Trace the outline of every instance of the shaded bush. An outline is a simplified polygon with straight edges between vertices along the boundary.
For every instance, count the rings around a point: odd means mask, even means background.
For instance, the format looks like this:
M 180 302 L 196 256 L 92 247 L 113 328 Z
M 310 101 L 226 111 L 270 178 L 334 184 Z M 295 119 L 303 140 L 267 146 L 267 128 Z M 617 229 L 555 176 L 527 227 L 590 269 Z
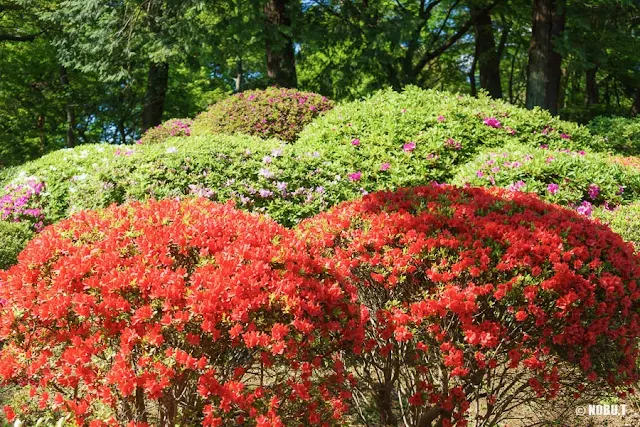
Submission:
M 388 90 L 376 93 L 364 100 L 340 105 L 306 127 L 300 135 L 298 143 L 308 148 L 349 146 L 357 143 L 357 150 L 352 151 L 353 163 L 361 165 L 371 172 L 376 171 L 384 164 L 390 164 L 390 170 L 397 170 L 395 185 L 414 185 L 415 178 L 445 180 L 452 176 L 457 166 L 463 163 L 485 146 L 496 147 L 511 142 L 517 142 L 536 148 L 544 145 L 553 148 L 581 149 L 590 145 L 593 139 L 586 128 L 552 117 L 548 112 L 540 110 L 531 111 L 485 97 L 479 99 L 442 92 L 409 87 L 402 94 Z
M 8 268 L 16 263 L 18 254 L 20 253 L 28 241 L 30 240 L 34 233 L 33 229 L 27 223 L 0 221 L 0 270 Z
M 363 351 L 348 358 L 346 368 L 357 373 L 355 405 L 367 425 L 449 425 L 464 423 L 470 411 L 486 425 L 501 425 L 512 406 L 567 396 L 575 400 L 583 390 L 626 384 L 637 379 L 640 294 L 640 260 L 620 237 L 606 227 L 563 208 L 544 203 L 532 195 L 501 190 L 467 189 L 437 185 L 371 194 L 358 201 L 347 202 L 300 224 L 298 231 L 338 280 L 356 286 L 365 317 L 366 333 Z
M 635 156 L 640 155 L 640 119 L 636 118 L 614 117 L 597 117 L 587 124 L 592 133 L 600 137 L 600 148 L 604 151 L 608 151 L 617 154 L 630 155 Z
M 518 191 L 534 192 L 547 201 L 567 206 L 573 206 L 585 213 L 591 212 L 591 206 L 606 205 L 611 207 L 640 199 L 640 170 L 625 167 L 611 161 L 607 155 L 601 154 L 543 149 L 534 149 L 520 145 L 510 144 L 498 149 L 486 149 L 473 160 L 462 167 L 453 180 L 455 184 L 469 184 L 473 186 L 496 186 Z
M 154 144 L 163 142 L 172 137 L 191 136 L 191 127 L 194 122 L 190 119 L 172 119 L 146 131 L 137 142 L 140 144 Z
M 333 108 L 333 103 L 321 95 L 289 89 L 273 87 L 265 90 L 246 91 L 228 98 L 213 105 L 206 111 L 196 117 L 193 126 L 194 132 L 201 134 L 213 133 L 232 134 L 245 134 L 257 136 L 263 138 L 277 138 L 292 143 L 305 125 L 324 112 Z
M 351 294 L 323 273 L 323 268 L 310 260 L 302 243 L 275 222 L 201 199 L 178 202 L 171 200 L 113 207 L 101 212 L 84 212 L 47 228 L 28 245 L 16 266 L 0 274 L 0 360 L 0 381 L 31 388 L 31 403 L 63 414 L 72 413 L 78 425 L 87 425 L 101 404 L 111 408 L 110 421 L 122 426 L 130 422 L 170 425 L 235 425 L 282 426 L 302 422 L 314 425 L 340 420 L 347 410 L 343 383 L 347 380 L 338 353 L 360 341 L 359 308 L 351 302 Z M 9 417 L 25 408 L 4 408 Z M 102 418 L 91 426 L 107 425 Z

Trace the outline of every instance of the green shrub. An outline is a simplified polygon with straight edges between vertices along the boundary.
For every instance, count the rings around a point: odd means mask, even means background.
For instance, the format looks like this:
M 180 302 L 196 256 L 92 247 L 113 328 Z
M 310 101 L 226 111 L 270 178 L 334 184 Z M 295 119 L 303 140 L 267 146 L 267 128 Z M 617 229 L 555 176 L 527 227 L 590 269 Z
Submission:
M 57 221 L 81 209 L 94 209 L 129 200 L 159 199 L 192 196 L 204 196 L 216 201 L 235 200 L 239 207 L 266 213 L 283 224 L 293 224 L 338 202 L 356 197 L 363 192 L 362 183 L 348 179 L 350 168 L 342 161 L 349 156 L 340 150 L 320 149 L 314 152 L 297 145 L 289 145 L 277 140 L 264 140 L 247 136 L 210 135 L 175 138 L 163 143 L 122 148 L 105 145 L 84 146 L 56 152 L 16 169 L 4 184 L 20 182 L 28 177 L 36 177 L 45 184 L 46 189 L 41 196 L 42 208 L 48 223 Z
M 28 223 L 18 223 L 14 222 L 0 221 L 0 270 L 6 269 L 15 264 L 16 263 L 18 254 L 22 251 L 34 233 Z
M 597 117 L 589 123 L 588 126 L 592 133 L 600 137 L 598 148 L 604 151 L 609 151 L 615 154 L 632 155 L 640 155 L 640 118 L 611 117 Z
M 625 240 L 634 244 L 636 251 L 640 252 L 640 202 L 636 202 L 626 206 L 620 206 L 614 210 L 610 210 L 602 208 L 596 209 L 593 216 L 599 219 L 617 233 Z
M 611 162 L 606 154 L 588 153 L 581 151 L 574 152 L 567 150 L 536 149 L 517 144 L 509 144 L 498 149 L 486 149 L 473 160 L 460 169 L 453 182 L 460 185 L 467 184 L 474 186 L 495 186 L 536 193 L 545 200 L 562 205 L 578 207 L 585 214 L 591 206 L 624 204 L 640 199 L 640 171 Z
M 540 110 L 530 111 L 485 97 L 478 99 L 431 90 L 409 87 L 402 94 L 389 90 L 381 91 L 364 100 L 340 105 L 306 127 L 300 135 L 297 143 L 311 148 L 349 146 L 355 141 L 358 145 L 353 151 L 354 163 L 363 164 L 370 168 L 378 167 L 383 162 L 391 164 L 391 170 L 402 168 L 410 175 L 419 175 L 430 179 L 445 180 L 452 176 L 455 166 L 463 163 L 484 146 L 496 147 L 511 142 L 518 142 L 531 147 L 547 145 L 553 148 L 565 148 L 574 149 L 590 145 L 592 137 L 586 128 L 554 118 L 548 112 Z M 408 158 L 402 147 L 409 143 L 415 143 L 415 149 Z
M 163 142 L 172 137 L 191 136 L 191 127 L 194 122 L 190 119 L 172 119 L 146 131 L 143 135 L 137 142 L 139 144 L 154 144 Z
M 193 125 L 194 134 L 218 133 L 229 134 L 245 134 L 252 135 L 267 139 L 276 138 L 289 142 L 294 141 L 303 127 L 324 112 L 333 108 L 333 103 L 323 96 L 312 93 L 298 91 L 291 89 L 270 88 L 265 90 L 257 90 L 244 92 L 228 98 L 213 105 L 206 111 L 197 116 Z

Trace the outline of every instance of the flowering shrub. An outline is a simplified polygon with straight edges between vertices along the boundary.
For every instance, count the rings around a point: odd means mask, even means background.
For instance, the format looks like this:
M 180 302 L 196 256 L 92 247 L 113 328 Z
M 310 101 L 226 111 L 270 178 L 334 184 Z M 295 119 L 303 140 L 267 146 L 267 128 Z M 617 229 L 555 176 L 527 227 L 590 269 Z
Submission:
M 634 168 L 638 170 L 640 170 L 640 157 L 636 156 L 631 156 L 627 157 L 623 156 L 611 156 L 611 160 L 616 163 L 626 166 Z
M 31 226 L 27 223 L 0 221 L 0 270 L 7 268 L 14 264 L 17 260 L 17 256 L 22 250 L 28 241 L 32 236 L 34 232 Z
M 154 144 L 163 142 L 172 137 L 191 136 L 191 127 L 194 122 L 190 119 L 172 119 L 146 131 L 137 142 L 139 144 Z
M 636 202 L 629 205 L 618 207 L 614 210 L 602 208 L 594 210 L 594 216 L 606 224 L 626 241 L 633 243 L 637 251 L 640 252 L 640 202 Z
M 263 138 L 278 138 L 287 142 L 293 142 L 302 128 L 316 117 L 333 108 L 333 103 L 323 96 L 312 93 L 274 87 L 264 90 L 246 91 L 214 104 L 205 112 L 196 117 L 194 125 L 195 131 L 201 133 L 217 133 L 234 134 L 239 133 L 253 135 Z
M 376 173 L 382 164 L 389 163 L 389 174 L 376 174 L 376 183 L 384 182 L 387 189 L 424 184 L 430 180 L 445 181 L 451 178 L 458 166 L 464 163 L 485 146 L 498 147 L 513 141 L 534 148 L 544 145 L 554 148 L 575 150 L 591 146 L 593 138 L 586 128 L 554 118 L 547 112 L 539 110 L 531 111 L 485 97 L 475 98 L 413 87 L 409 87 L 401 93 L 388 90 L 378 92 L 366 99 L 340 105 L 325 115 L 316 119 L 301 132 L 298 143 L 310 149 L 351 146 L 350 155 L 355 163 L 368 166 L 360 169 L 364 176 Z
M 0 273 L 0 343 L 0 380 L 30 388 L 33 404 L 73 415 L 79 425 L 87 425 L 101 404 L 112 408 L 109 420 L 93 420 L 90 426 L 159 424 L 220 426 L 227 425 L 282 426 L 299 422 L 329 426 L 343 417 L 349 395 L 342 386 L 347 378 L 338 351 L 362 341 L 358 307 L 351 302 L 351 292 L 328 277 L 306 254 L 304 244 L 275 222 L 201 199 L 178 202 L 169 200 L 112 207 L 102 212 L 83 212 L 46 229 L 29 244 L 15 267 Z M 10 419 L 25 408 L 5 408 L 5 415 Z
M 44 188 L 44 183 L 33 177 L 29 177 L 20 184 L 10 184 L 5 186 L 4 190 L 4 194 L 0 199 L 0 220 L 18 222 L 24 222 L 32 224 L 35 230 L 39 231 L 44 225 L 44 217 L 40 207 L 40 196 Z
M 600 150 L 607 151 L 618 154 L 635 156 L 640 155 L 640 119 L 636 118 L 614 117 L 597 117 L 587 124 L 592 133 L 600 137 L 599 140 Z
M 554 203 L 574 207 L 580 212 L 590 215 L 593 206 L 605 205 L 612 208 L 617 205 L 624 204 L 640 199 L 640 171 L 613 163 L 606 155 L 587 153 L 580 151 L 541 149 L 533 149 L 519 145 L 511 144 L 496 150 L 488 149 L 479 154 L 475 159 L 462 167 L 452 182 L 459 184 L 469 184 L 473 186 L 498 186 L 514 191 L 524 191 L 537 193 L 541 198 Z
M 524 404 L 533 399 L 552 399 L 564 393 L 579 393 L 587 387 L 624 384 L 635 379 L 640 328 L 639 303 L 640 258 L 633 255 L 631 246 L 607 228 L 562 208 L 549 205 L 529 194 L 436 186 L 370 194 L 360 201 L 348 202 L 302 223 L 298 231 L 339 280 L 357 287 L 367 333 L 362 351 L 347 359 L 347 369 L 358 373 L 354 401 L 361 416 L 377 415 L 364 421 L 368 425 L 464 425 L 471 413 L 481 425 L 498 425 L 511 405 Z

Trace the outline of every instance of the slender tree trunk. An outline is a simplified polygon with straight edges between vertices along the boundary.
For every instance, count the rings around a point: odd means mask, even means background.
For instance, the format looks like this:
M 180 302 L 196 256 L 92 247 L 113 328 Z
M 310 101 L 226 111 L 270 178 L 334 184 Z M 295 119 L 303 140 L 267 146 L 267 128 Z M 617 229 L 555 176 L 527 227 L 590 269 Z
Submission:
M 631 112 L 632 117 L 637 117 L 640 113 L 640 88 L 637 88 L 635 92 L 634 101 Z M 618 103 L 619 105 L 619 101 L 618 99 Z
M 474 54 L 474 56 L 469 74 L 470 89 L 472 97 L 477 97 L 477 85 L 475 76 L 476 72 L 477 64 L 478 60 L 477 49 L 477 45 L 476 47 L 476 51 Z
M 60 66 L 59 70 L 60 78 L 60 82 L 62 86 L 65 93 L 65 97 L 66 101 L 65 105 L 65 109 L 67 121 L 67 130 L 66 134 L 67 146 L 70 148 L 76 146 L 76 135 L 75 137 L 76 119 L 75 111 L 70 101 L 71 97 L 69 93 L 70 86 L 67 69 L 63 66 Z
M 549 110 L 553 115 L 557 114 L 561 75 L 561 68 L 562 56 L 554 50 L 554 39 L 562 35 L 565 24 L 565 0 L 533 0 L 532 36 L 529 53 L 526 105 L 529 110 L 536 106 Z
M 243 71 L 243 63 L 241 58 L 236 59 L 236 77 L 234 78 L 235 86 L 235 92 L 238 93 L 242 91 L 243 84 L 244 80 Z
M 480 86 L 488 92 L 491 97 L 496 98 L 502 98 L 502 92 L 500 74 L 500 65 L 494 36 L 490 11 L 472 8 L 471 14 L 474 19 L 475 40 L 476 48 L 476 57 L 478 62 L 480 74 Z
M 516 50 L 511 59 L 511 64 L 509 76 L 508 86 L 509 98 L 509 102 L 513 104 L 514 102 L 514 78 L 516 61 L 519 53 L 523 43 L 518 43 Z
M 162 123 L 165 100 L 169 77 L 169 64 L 165 62 L 156 63 L 152 62 L 149 67 L 147 86 L 143 111 L 143 132 Z
M 267 0 L 264 7 L 265 19 L 265 30 L 267 73 L 270 80 L 278 86 L 291 88 L 297 86 L 297 78 L 295 64 L 295 52 L 292 38 L 288 33 L 291 28 L 291 20 L 287 12 L 287 6 L 288 8 L 291 0 Z
M 46 121 L 45 116 L 41 114 L 41 115 L 38 116 L 37 124 L 39 132 L 40 147 L 40 151 L 41 153 L 45 153 L 47 143 L 46 139 L 45 126 Z
M 591 106 L 600 103 L 599 94 L 599 89 L 597 83 L 596 77 L 597 71 L 597 67 L 589 69 L 586 73 L 586 82 L 587 102 L 587 106 Z

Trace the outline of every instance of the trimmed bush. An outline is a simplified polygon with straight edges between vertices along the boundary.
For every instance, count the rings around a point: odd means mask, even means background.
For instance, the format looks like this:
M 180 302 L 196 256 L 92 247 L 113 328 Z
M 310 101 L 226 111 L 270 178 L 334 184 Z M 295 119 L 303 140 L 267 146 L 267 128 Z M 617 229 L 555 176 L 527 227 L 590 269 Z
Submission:
M 636 118 L 614 117 L 597 117 L 589 123 L 588 126 L 592 133 L 601 137 L 600 143 L 602 151 L 609 151 L 615 154 L 619 154 L 635 156 L 640 155 L 640 119 Z
M 631 246 L 606 227 L 563 208 L 544 203 L 532 195 L 501 190 L 467 189 L 435 185 L 390 193 L 380 192 L 339 206 L 302 223 L 298 231 L 338 280 L 355 286 L 364 311 L 365 348 L 346 359 L 346 369 L 357 373 L 355 412 L 366 418 L 366 425 L 452 425 L 465 425 L 470 411 L 486 425 L 501 425 L 512 406 L 562 397 L 577 399 L 579 391 L 626 384 L 637 379 L 638 342 L 640 334 L 640 258 L 634 255 Z
M 139 144 L 155 144 L 163 142 L 172 137 L 191 136 L 191 127 L 193 124 L 193 120 L 189 119 L 172 119 L 146 131 L 143 135 L 137 142 Z
M 581 149 L 590 145 L 593 139 L 586 128 L 552 117 L 548 112 L 540 110 L 530 111 L 485 97 L 478 99 L 431 90 L 423 90 L 416 87 L 410 87 L 399 93 L 389 90 L 379 92 L 363 100 L 340 105 L 306 127 L 300 135 L 297 143 L 308 148 L 354 146 L 352 163 L 361 165 L 363 173 L 375 173 L 385 164 L 389 164 L 391 172 L 396 170 L 394 184 L 403 185 L 415 185 L 416 176 L 424 182 L 433 179 L 440 181 L 450 178 L 458 165 L 463 163 L 485 146 L 496 147 L 511 142 L 517 142 L 536 148 L 543 145 L 560 149 Z
M 218 201 L 234 200 L 240 208 L 266 213 L 284 225 L 291 225 L 339 202 L 359 196 L 362 192 L 362 183 L 349 179 L 349 165 L 344 164 L 348 154 L 339 150 L 322 149 L 310 151 L 300 146 L 287 145 L 277 140 L 264 140 L 247 136 L 210 135 L 205 137 L 174 138 L 164 143 L 123 148 L 105 145 L 84 146 L 69 150 L 61 150 L 29 163 L 14 171 L 8 182 L 18 185 L 31 175 L 45 183 L 46 190 L 41 196 L 42 209 L 48 222 L 55 222 L 80 210 L 101 208 L 131 200 L 195 197 L 199 196 Z
M 213 105 L 206 111 L 197 116 L 193 125 L 194 132 L 200 134 L 214 133 L 231 134 L 245 134 L 252 135 L 267 139 L 276 138 L 292 143 L 305 125 L 324 112 L 333 108 L 333 103 L 321 95 L 289 89 L 273 87 L 265 90 L 246 91 L 228 98 Z
M 22 250 L 33 235 L 34 232 L 28 223 L 20 223 L 4 221 L 0 221 L 0 270 L 6 269 L 13 265 L 17 262 L 18 255 Z
M 640 251 L 640 202 L 636 202 L 626 206 L 621 206 L 613 210 L 603 209 L 598 209 L 594 211 L 594 216 L 599 219 L 622 237 L 626 241 L 633 243 L 637 251 Z
M 338 352 L 362 342 L 359 307 L 352 303 L 352 294 L 323 273 L 323 267 L 311 261 L 302 242 L 294 238 L 293 233 L 270 220 L 201 199 L 178 202 L 171 200 L 113 207 L 101 212 L 84 212 L 47 228 L 28 245 L 16 266 L 0 274 L 0 361 L 0 380 L 31 389 L 31 404 L 74 415 L 77 425 L 129 425 L 190 425 L 218 426 L 227 425 L 282 426 L 301 423 L 332 425 L 346 413 L 345 374 Z M 110 419 L 96 420 L 96 407 L 111 407 Z M 4 408 L 10 421 L 23 408 Z
M 605 204 L 610 207 L 640 199 L 640 171 L 611 162 L 607 155 L 546 149 L 534 149 L 520 145 L 510 144 L 497 150 L 488 149 L 478 155 L 474 160 L 463 166 L 452 182 L 458 184 L 468 184 L 472 186 L 496 186 L 510 189 L 514 191 L 534 192 L 547 201 L 567 206 L 572 206 L 586 214 L 590 214 L 592 207 Z

